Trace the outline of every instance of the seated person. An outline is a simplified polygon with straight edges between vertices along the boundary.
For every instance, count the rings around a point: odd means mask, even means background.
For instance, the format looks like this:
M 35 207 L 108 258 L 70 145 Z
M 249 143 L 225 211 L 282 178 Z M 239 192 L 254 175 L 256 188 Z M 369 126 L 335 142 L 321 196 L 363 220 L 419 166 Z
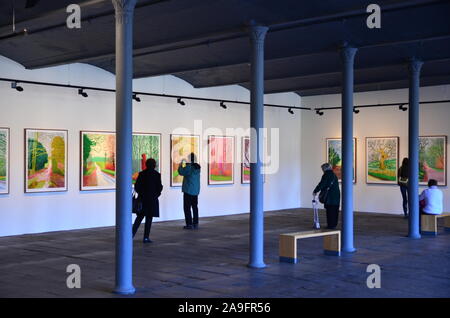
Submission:
M 420 210 L 421 214 L 430 214 L 435 215 L 442 214 L 443 210 L 443 194 L 441 190 L 437 186 L 437 181 L 431 178 L 428 182 L 428 188 L 422 191 L 419 198 L 421 202 L 421 208 Z

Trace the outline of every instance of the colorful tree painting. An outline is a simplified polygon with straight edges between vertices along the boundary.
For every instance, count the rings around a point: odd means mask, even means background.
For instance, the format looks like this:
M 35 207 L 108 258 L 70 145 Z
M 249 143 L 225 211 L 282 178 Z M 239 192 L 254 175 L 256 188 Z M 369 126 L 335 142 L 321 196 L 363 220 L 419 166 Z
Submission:
M 208 184 L 232 184 L 234 181 L 234 137 L 220 136 L 208 136 Z
M 147 159 L 151 158 L 155 159 L 157 164 L 155 169 L 159 172 L 161 172 L 160 168 L 161 162 L 161 134 L 139 134 L 135 133 L 137 134 L 133 134 L 132 165 L 133 174 L 132 175 L 133 184 L 136 182 L 139 172 L 146 169 L 145 163 Z
M 9 193 L 9 155 L 9 128 L 0 128 L 0 194 L 5 194 Z
M 171 186 L 181 186 L 183 178 L 182 176 L 178 174 L 178 168 L 183 159 L 187 161 L 189 154 L 194 153 L 197 157 L 199 161 L 200 157 L 200 137 L 195 135 L 171 135 L 171 165 L 170 163 L 171 171 Z
M 248 137 L 243 137 L 242 140 L 242 152 L 241 173 L 241 183 L 250 183 L 250 138 Z
M 431 179 L 435 179 L 439 185 L 446 186 L 446 156 L 447 136 L 421 136 L 419 139 L 419 180 L 420 184 L 426 184 Z
M 327 155 L 327 162 L 331 164 L 333 171 L 337 176 L 339 181 L 342 182 L 342 144 L 341 139 L 333 138 L 326 139 Z M 353 138 L 353 182 L 356 183 L 356 138 Z
M 82 151 L 81 184 L 81 190 L 115 189 L 115 187 L 116 137 L 114 132 L 95 132 L 81 131 L 81 137 L 82 143 L 81 147 Z
M 367 166 L 366 183 L 396 184 L 397 180 L 398 158 L 398 137 L 366 137 L 366 158 Z
M 25 192 L 67 191 L 67 179 L 66 175 L 67 165 L 66 161 L 67 155 L 67 130 L 49 130 L 25 129 L 26 151 L 26 175 Z

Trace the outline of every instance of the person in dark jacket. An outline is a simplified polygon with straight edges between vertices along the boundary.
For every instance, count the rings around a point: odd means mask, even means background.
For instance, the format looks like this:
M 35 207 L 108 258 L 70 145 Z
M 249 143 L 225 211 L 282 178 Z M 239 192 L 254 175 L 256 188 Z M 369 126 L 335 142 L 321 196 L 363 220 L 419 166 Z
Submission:
M 196 157 L 194 153 L 190 153 L 188 163 L 183 160 L 178 169 L 178 173 L 183 176 L 182 188 L 183 196 L 183 203 L 186 225 L 183 229 L 198 229 L 199 218 L 198 215 L 198 197 L 200 190 L 200 173 L 201 167 L 196 161 Z M 190 213 L 192 208 L 192 214 Z
M 146 160 L 146 170 L 141 171 L 139 174 L 135 184 L 135 190 L 142 199 L 143 209 L 142 213 L 138 214 L 133 225 L 132 233 L 134 237 L 142 221 L 145 216 L 144 243 L 150 243 L 152 242 L 149 237 L 152 223 L 153 217 L 159 217 L 159 201 L 158 199 L 161 194 L 163 187 L 161 180 L 161 176 L 159 172 L 155 170 L 156 166 L 156 161 L 152 158 Z
M 327 229 L 335 229 L 338 223 L 338 219 L 340 202 L 340 195 L 339 182 L 337 177 L 332 170 L 332 166 L 328 163 L 326 163 L 321 166 L 323 172 L 324 172 L 320 182 L 316 187 L 313 192 L 314 196 L 321 191 L 325 190 L 329 188 L 327 197 L 324 206 L 326 210 L 327 222 Z
M 408 219 L 408 190 L 409 168 L 409 159 L 405 157 L 402 162 L 401 166 L 398 170 L 398 185 L 400 186 L 400 190 L 402 195 L 403 203 L 403 207 L 404 217 Z

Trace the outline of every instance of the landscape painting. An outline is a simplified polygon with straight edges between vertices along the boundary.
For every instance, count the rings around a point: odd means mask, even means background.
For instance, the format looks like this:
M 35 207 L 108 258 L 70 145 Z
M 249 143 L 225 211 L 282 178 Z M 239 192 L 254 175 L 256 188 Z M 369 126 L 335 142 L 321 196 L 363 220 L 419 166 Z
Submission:
M 171 186 L 181 186 L 182 184 L 183 177 L 178 174 L 178 168 L 182 161 L 183 160 L 188 160 L 188 156 L 192 153 L 196 154 L 197 160 L 200 160 L 200 137 L 196 135 L 180 135 L 173 134 L 171 137 L 171 156 L 170 158 L 171 162 L 170 164 Z
M 430 179 L 435 179 L 438 183 L 439 186 L 446 186 L 447 182 L 446 178 L 447 172 L 447 160 L 446 156 L 447 136 L 421 136 L 419 139 L 419 183 L 422 185 L 426 185 Z
M 44 192 L 67 191 L 67 140 L 68 134 L 67 130 L 25 129 L 25 192 Z
M 146 165 L 145 164 L 148 159 L 152 158 L 156 160 L 156 170 L 161 173 L 161 134 L 139 133 L 133 133 L 132 150 L 132 180 L 133 184 L 136 182 L 139 172 L 146 169 Z
M 8 194 L 9 192 L 9 128 L 0 128 L 0 194 Z
M 385 184 L 396 184 L 397 182 L 398 159 L 399 151 L 399 137 L 366 137 L 366 183 Z
M 334 172 L 338 178 L 339 182 L 343 181 L 342 180 L 342 144 L 341 139 L 335 138 L 327 138 L 326 141 L 326 162 L 330 163 Z M 356 183 L 356 138 L 353 138 L 353 183 Z
M 234 137 L 224 136 L 208 136 L 208 184 L 212 185 L 219 184 L 234 184 Z
M 116 137 L 114 132 L 101 132 L 81 131 L 81 190 L 92 190 L 115 189 L 116 156 Z
M 242 148 L 241 169 L 241 183 L 245 184 L 250 183 L 250 138 L 248 137 L 243 137 L 242 140 Z

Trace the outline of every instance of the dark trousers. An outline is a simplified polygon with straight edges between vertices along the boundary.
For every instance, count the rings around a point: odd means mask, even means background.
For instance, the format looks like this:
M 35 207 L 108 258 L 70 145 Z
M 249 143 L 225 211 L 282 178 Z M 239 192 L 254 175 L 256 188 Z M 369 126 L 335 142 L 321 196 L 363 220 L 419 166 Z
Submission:
M 132 232 L 134 237 L 141 223 L 145 216 L 145 219 L 144 238 L 149 238 L 152 222 L 153 217 L 147 217 L 143 214 L 138 214 L 133 225 Z
M 195 196 L 184 193 L 183 201 L 185 218 L 186 224 L 188 226 L 194 225 L 198 225 L 198 196 Z M 191 208 L 192 210 L 192 215 L 191 212 Z
M 338 223 L 339 210 L 339 206 L 337 205 L 325 205 L 327 220 L 327 228 L 329 229 L 335 229 Z
M 408 188 L 405 186 L 400 186 L 401 193 L 402 195 L 403 203 L 403 207 L 404 215 L 407 216 L 408 216 Z

